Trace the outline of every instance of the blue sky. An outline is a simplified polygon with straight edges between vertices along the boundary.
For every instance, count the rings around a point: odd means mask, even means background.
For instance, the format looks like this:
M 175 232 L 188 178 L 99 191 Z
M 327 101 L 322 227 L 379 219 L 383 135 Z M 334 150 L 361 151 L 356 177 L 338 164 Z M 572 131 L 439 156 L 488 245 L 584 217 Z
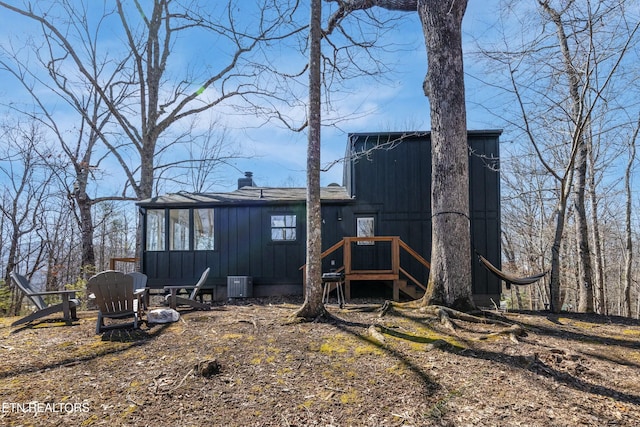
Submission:
M 430 125 L 428 101 L 422 91 L 422 84 L 426 72 L 427 62 L 422 30 L 417 13 L 408 14 L 402 30 L 398 36 L 405 44 L 402 51 L 389 53 L 389 62 L 393 64 L 394 73 L 388 76 L 388 81 L 372 84 L 369 80 L 356 88 L 346 101 L 354 109 L 367 114 L 342 123 L 339 129 L 325 126 L 322 131 L 322 166 L 332 163 L 344 155 L 348 133 L 364 132 L 430 130 Z M 246 136 L 255 139 L 254 147 L 258 155 L 254 159 L 237 161 L 239 170 L 253 171 L 256 184 L 268 186 L 293 185 L 304 186 L 305 180 L 306 144 L 306 134 L 294 134 L 276 129 L 261 129 Z M 472 42 L 478 38 L 490 37 L 491 4 L 470 0 L 463 23 L 464 41 L 471 48 Z M 483 89 L 474 78 L 468 78 L 466 87 L 468 102 L 467 120 L 469 129 L 494 129 L 500 127 L 493 118 L 487 116 L 483 109 L 473 106 L 484 96 Z M 326 185 L 333 182 L 342 183 L 342 164 L 338 163 L 321 175 L 321 184 Z M 465 72 L 471 75 L 482 72 L 474 67 L 473 61 L 465 60 Z M 230 187 L 236 184 L 229 182 Z
M 333 116 L 348 117 L 337 126 L 324 127 L 322 133 L 322 162 L 323 166 L 342 158 L 349 132 L 401 131 L 424 130 L 430 129 L 428 102 L 422 92 L 422 84 L 426 70 L 426 56 L 421 25 L 417 13 L 398 14 L 405 18 L 397 32 L 387 33 L 381 43 L 386 44 L 400 42 L 399 46 L 386 52 L 384 60 L 393 71 L 377 82 L 367 79 L 356 79 L 351 82 L 347 92 L 334 94 Z M 264 124 L 258 119 L 243 115 L 230 129 L 229 136 L 233 144 L 238 144 L 249 158 L 236 160 L 233 166 L 218 173 L 216 191 L 233 190 L 243 171 L 252 171 L 257 184 L 263 186 L 305 186 L 306 149 L 307 141 L 306 132 L 295 133 L 274 124 Z M 470 0 L 463 26 L 464 42 L 469 44 L 469 51 L 476 38 L 491 37 L 492 12 L 486 3 Z M 484 129 L 501 127 L 488 117 L 481 108 L 474 107 L 482 99 L 484 91 L 474 78 L 467 78 L 468 113 L 468 129 Z M 33 33 L 27 29 L 33 24 L 2 9 L 0 13 L 0 37 L 6 41 L 8 36 L 19 40 L 31 33 L 35 35 L 38 30 L 35 26 Z M 0 84 L 0 95 L 9 102 L 25 97 L 17 85 L 5 83 L 11 80 L 3 78 L 4 84 Z M 321 184 L 342 183 L 342 163 L 337 163 L 321 176 Z M 110 179 L 115 184 L 121 173 L 113 162 L 105 172 L 103 188 Z M 198 46 L 197 41 L 193 41 L 194 47 L 204 54 L 197 59 L 202 62 L 206 62 L 210 53 L 213 57 L 211 46 Z M 473 61 L 465 60 L 465 70 L 470 76 L 483 71 L 474 69 Z M 189 58 L 181 58 L 182 53 L 174 52 L 171 59 L 186 62 Z M 73 126 L 73 114 L 66 118 L 61 114 L 63 128 L 65 118 Z M 211 114 L 226 114 L 214 109 Z M 305 111 L 300 111 L 298 115 L 303 116 Z

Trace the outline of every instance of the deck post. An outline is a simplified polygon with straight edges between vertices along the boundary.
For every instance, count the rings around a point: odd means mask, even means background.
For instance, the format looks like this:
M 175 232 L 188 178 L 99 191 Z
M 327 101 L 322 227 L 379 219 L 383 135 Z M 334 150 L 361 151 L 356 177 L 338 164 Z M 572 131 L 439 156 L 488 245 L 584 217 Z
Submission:
M 399 291 L 400 286 L 399 285 L 399 280 L 393 280 L 393 296 L 392 294 L 393 301 L 397 301 L 396 302 L 400 300 Z
M 392 246 L 391 250 L 392 262 L 392 271 L 394 275 L 399 276 L 400 270 L 400 249 L 399 240 L 400 240 L 398 236 L 394 236 L 392 239 Z

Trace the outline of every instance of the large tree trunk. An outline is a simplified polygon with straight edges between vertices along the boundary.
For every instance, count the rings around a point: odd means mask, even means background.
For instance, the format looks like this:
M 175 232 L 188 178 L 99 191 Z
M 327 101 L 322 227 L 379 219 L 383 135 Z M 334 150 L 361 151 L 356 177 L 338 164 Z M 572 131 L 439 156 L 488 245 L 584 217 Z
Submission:
M 423 299 L 422 304 L 440 304 L 466 310 L 475 306 L 472 299 L 470 230 L 468 154 L 461 27 L 467 1 L 444 2 L 436 1 L 419 1 L 418 9 L 425 37 L 428 60 L 428 72 L 425 82 L 425 93 L 429 98 L 431 115 L 432 167 L 432 241 L 431 268 L 427 292 Z
M 377 6 L 392 10 L 410 11 L 417 10 L 422 23 L 428 59 L 428 73 L 424 83 L 425 95 L 430 98 L 432 157 L 432 238 L 431 269 L 427 291 L 421 302 L 422 305 L 441 304 L 465 310 L 475 306 L 472 299 L 470 230 L 468 152 L 466 129 L 466 116 L 461 27 L 468 0 L 447 2 L 428 0 L 339 0 L 340 7 L 329 20 L 329 32 L 333 29 L 344 15 L 356 10 Z
M 576 159 L 576 179 L 575 194 L 576 198 L 575 202 L 576 214 L 576 235 L 578 250 L 578 259 L 579 267 L 578 271 L 579 291 L 578 312 L 589 313 L 594 312 L 594 306 L 593 301 L 594 297 L 593 290 L 593 276 L 587 219 L 585 204 L 586 180 L 587 168 L 588 148 L 586 142 L 583 137 L 579 147 Z
M 74 199 L 78 208 L 79 216 L 79 225 L 81 233 L 82 256 L 81 265 L 82 274 L 86 279 L 95 272 L 95 254 L 93 242 L 94 236 L 94 226 L 92 216 L 92 201 L 87 192 L 89 177 L 88 167 L 91 150 L 87 150 L 85 157 L 85 162 L 77 167 L 76 174 L 76 186 L 74 189 Z
M 589 193 L 591 204 L 592 241 L 594 252 L 594 266 L 595 310 L 598 314 L 607 314 L 606 307 L 604 277 L 604 260 L 602 252 L 602 241 L 599 223 L 599 205 L 596 191 L 596 187 L 594 175 L 595 171 L 595 161 L 593 158 L 593 150 L 590 150 L 589 155 L 590 159 L 589 186 Z
M 551 271 L 549 287 L 549 292 L 550 310 L 555 313 L 560 312 L 563 303 L 560 291 L 560 276 L 561 272 L 560 266 L 562 241 L 562 237 L 564 232 L 567 204 L 566 198 L 565 181 L 560 187 L 561 193 L 556 212 L 556 225 L 552 248 Z
M 569 82 L 569 94 L 571 101 L 571 116 L 574 126 L 572 133 L 572 145 L 576 154 L 574 166 L 575 171 L 570 160 L 568 175 L 576 174 L 575 194 L 577 236 L 579 260 L 579 296 L 578 311 L 593 311 L 593 297 L 592 274 L 585 206 L 585 198 L 587 159 L 588 148 L 586 144 L 584 133 L 588 120 L 584 110 L 584 99 L 581 95 L 581 80 L 573 60 L 573 55 L 570 49 L 567 35 L 565 31 L 561 13 L 551 7 L 548 1 L 538 1 L 556 27 L 559 46 L 562 56 L 564 67 L 564 71 Z M 564 213 L 560 214 L 560 210 L 566 210 L 566 205 L 572 179 L 567 179 L 561 187 L 561 201 L 559 205 L 558 223 L 553 246 L 552 263 L 552 310 L 558 312 L 561 308 L 559 274 L 559 264 L 555 265 L 557 269 L 554 275 L 554 261 L 559 259 L 559 245 L 555 245 L 561 241 L 564 224 L 560 224 L 560 217 L 564 222 Z
M 322 0 L 311 0 L 309 79 L 308 134 L 307 163 L 307 205 L 306 214 L 307 242 L 305 300 L 302 307 L 297 311 L 296 316 L 307 318 L 314 318 L 324 314 L 325 310 L 322 299 L 323 290 L 322 286 L 321 257 L 322 251 L 321 228 L 320 168 L 321 93 L 321 72 L 320 59 L 322 34 L 321 29 L 321 6 Z

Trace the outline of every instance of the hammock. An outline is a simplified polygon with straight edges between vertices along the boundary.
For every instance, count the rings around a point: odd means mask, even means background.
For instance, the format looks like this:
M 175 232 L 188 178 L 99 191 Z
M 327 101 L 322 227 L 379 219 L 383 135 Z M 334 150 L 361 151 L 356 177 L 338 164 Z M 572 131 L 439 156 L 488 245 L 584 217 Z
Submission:
M 493 265 L 485 258 L 481 255 L 478 254 L 478 256 L 483 265 L 496 276 L 504 281 L 508 290 L 512 284 L 517 285 L 526 285 L 534 283 L 538 281 L 544 277 L 548 272 L 543 272 L 532 276 L 526 277 L 517 277 L 510 274 L 502 271 L 498 269 Z

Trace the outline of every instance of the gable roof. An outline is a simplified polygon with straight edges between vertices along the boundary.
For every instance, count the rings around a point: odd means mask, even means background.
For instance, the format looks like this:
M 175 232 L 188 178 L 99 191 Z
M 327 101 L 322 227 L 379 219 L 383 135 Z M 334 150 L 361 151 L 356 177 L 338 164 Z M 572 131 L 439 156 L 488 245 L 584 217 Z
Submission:
M 306 188 L 264 187 L 246 186 L 231 192 L 209 193 L 192 193 L 184 192 L 172 193 L 151 198 L 136 202 L 139 207 L 163 207 L 167 206 L 178 207 L 191 207 L 197 205 L 229 205 L 252 204 L 269 204 L 298 203 L 306 201 Z M 344 186 L 331 186 L 321 188 L 321 201 L 327 203 L 344 203 L 352 200 Z

